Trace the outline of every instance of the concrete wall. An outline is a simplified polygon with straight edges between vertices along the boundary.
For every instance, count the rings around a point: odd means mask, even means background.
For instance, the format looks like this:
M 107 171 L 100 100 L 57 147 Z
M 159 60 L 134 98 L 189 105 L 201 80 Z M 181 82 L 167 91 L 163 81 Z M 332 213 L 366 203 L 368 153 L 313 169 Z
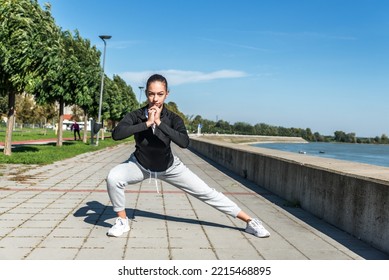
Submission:
M 190 148 L 207 157 L 236 173 L 250 180 L 285 199 L 291 202 L 300 204 L 303 209 L 383 251 L 389 254 L 389 168 L 324 158 L 241 145 L 204 140 L 200 137 L 191 139 Z

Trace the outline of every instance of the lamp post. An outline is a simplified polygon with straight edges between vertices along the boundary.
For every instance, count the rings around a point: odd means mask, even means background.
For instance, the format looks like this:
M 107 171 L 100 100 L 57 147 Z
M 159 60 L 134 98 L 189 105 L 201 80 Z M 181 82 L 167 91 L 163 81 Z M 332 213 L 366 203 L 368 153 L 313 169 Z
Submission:
M 97 125 L 101 125 L 101 116 L 102 104 L 102 100 L 104 84 L 104 71 L 105 63 L 106 45 L 106 40 L 110 39 L 113 36 L 107 35 L 100 35 L 99 37 L 103 40 L 104 44 L 103 61 L 102 69 L 101 82 L 100 94 L 99 105 L 98 117 L 98 121 Z M 98 146 L 99 140 L 99 136 L 102 125 L 99 129 L 96 136 L 96 146 Z
M 139 86 L 140 94 L 139 101 L 139 105 L 141 108 L 141 99 L 142 91 L 144 87 L 143 86 Z

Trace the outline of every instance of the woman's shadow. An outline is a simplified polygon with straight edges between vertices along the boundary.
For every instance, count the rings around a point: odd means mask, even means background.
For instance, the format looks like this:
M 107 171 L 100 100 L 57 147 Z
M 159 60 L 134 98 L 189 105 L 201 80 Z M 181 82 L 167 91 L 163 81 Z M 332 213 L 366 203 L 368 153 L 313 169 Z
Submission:
M 91 201 L 86 203 L 86 205 L 77 210 L 73 215 L 76 217 L 85 217 L 84 220 L 87 223 L 104 227 L 110 228 L 112 224 L 105 221 L 118 217 L 114 211 L 113 212 L 113 207 L 104 205 L 97 201 Z M 210 222 L 197 220 L 197 219 L 186 218 L 164 215 L 157 213 L 135 209 L 126 209 L 127 217 L 131 219 L 135 219 L 137 217 L 144 217 L 164 220 L 183 223 L 196 224 L 200 224 L 204 226 L 224 228 L 238 230 L 244 230 L 241 228 L 228 226 L 226 225 Z

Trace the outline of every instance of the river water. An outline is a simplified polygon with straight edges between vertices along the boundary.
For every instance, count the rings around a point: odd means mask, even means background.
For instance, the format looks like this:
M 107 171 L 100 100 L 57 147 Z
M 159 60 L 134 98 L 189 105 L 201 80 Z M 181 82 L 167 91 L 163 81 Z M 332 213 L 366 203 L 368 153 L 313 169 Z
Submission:
M 314 142 L 309 143 L 262 143 L 252 144 L 252 146 L 267 148 L 310 155 L 315 156 L 338 159 L 375 165 L 389 167 L 389 145 L 361 144 L 338 143 Z

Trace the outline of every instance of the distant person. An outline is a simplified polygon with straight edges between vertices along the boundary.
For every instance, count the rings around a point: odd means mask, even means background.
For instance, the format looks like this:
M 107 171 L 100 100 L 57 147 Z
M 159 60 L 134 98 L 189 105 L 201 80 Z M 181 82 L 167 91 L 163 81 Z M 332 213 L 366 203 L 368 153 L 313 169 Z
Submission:
M 78 134 L 78 139 L 81 140 L 80 131 L 80 127 L 78 123 L 76 122 L 78 121 L 74 121 L 74 122 L 71 126 L 71 130 L 74 131 L 74 140 L 76 141 L 77 139 L 76 134 Z
M 183 120 L 176 114 L 170 111 L 163 104 L 169 93 L 167 80 L 159 74 L 155 74 L 148 79 L 145 90 L 148 105 L 128 113 L 112 131 L 112 138 L 117 141 L 134 135 L 136 145 L 135 150 L 125 162 L 111 169 L 107 177 L 107 187 L 109 196 L 113 206 L 113 210 L 118 214 L 114 225 L 109 230 L 107 235 L 117 237 L 130 230 L 125 208 L 125 187 L 129 184 L 134 184 L 151 177 L 158 178 L 167 182 L 226 214 L 246 222 L 246 227 L 245 231 L 258 237 L 267 237 L 271 234 L 264 228 L 261 221 L 252 218 L 244 212 L 232 201 L 223 194 L 211 188 L 202 180 L 182 163 L 179 158 L 173 155 L 170 145 L 172 141 L 182 148 L 187 148 L 189 144 L 189 138 Z

